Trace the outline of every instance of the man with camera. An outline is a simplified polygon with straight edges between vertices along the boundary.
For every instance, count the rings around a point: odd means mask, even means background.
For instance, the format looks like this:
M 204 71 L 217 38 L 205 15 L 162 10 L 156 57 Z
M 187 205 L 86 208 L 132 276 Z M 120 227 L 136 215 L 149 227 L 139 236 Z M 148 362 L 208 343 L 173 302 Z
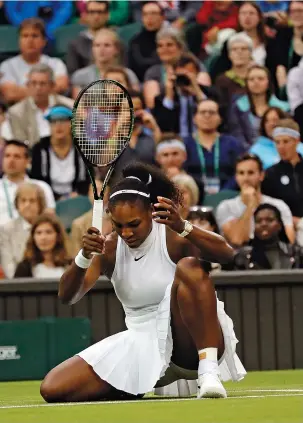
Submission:
M 134 152 L 138 159 L 144 162 L 153 163 L 155 154 L 155 145 L 160 141 L 162 134 L 158 125 L 153 115 L 147 111 L 145 109 L 144 101 L 142 95 L 138 92 L 132 92 L 130 93 L 133 103 L 135 116 L 134 127 L 131 139 L 129 144 L 129 148 Z
M 217 98 L 216 92 L 213 88 L 209 87 L 211 79 L 205 78 L 205 81 L 197 81 L 197 77 L 200 71 L 200 62 L 190 53 L 184 53 L 181 57 L 177 64 L 167 72 L 164 92 L 157 96 L 155 100 L 155 106 L 152 112 L 155 117 L 162 132 L 174 132 L 180 134 L 181 137 L 186 137 L 192 134 L 194 128 L 193 119 L 197 105 L 202 100 L 208 98 Z

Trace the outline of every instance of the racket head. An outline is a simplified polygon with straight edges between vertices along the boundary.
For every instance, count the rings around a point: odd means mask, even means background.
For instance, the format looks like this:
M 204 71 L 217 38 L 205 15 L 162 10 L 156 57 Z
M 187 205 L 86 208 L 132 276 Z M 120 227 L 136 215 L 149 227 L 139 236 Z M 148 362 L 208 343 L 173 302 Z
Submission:
M 132 134 L 134 123 L 134 115 L 133 104 L 130 95 L 123 85 L 116 81 L 112 80 L 96 80 L 80 91 L 75 101 L 72 113 L 72 120 L 71 124 L 73 140 L 77 149 L 85 162 L 91 166 L 104 167 L 114 164 L 125 150 L 130 140 Z

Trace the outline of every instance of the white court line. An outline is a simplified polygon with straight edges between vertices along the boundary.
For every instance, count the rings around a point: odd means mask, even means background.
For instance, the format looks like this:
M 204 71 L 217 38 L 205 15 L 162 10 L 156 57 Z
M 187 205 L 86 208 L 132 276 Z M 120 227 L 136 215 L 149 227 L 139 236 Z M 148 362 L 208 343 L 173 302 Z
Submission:
M 71 406 L 94 405 L 121 404 L 140 403 L 170 402 L 191 401 L 198 400 L 194 397 L 189 398 L 164 398 L 140 400 L 124 401 L 109 401 L 87 402 L 59 403 L 52 403 L 25 405 L 20 405 L 0 406 L 0 410 L 3 409 L 10 409 L 29 408 L 52 407 L 66 407 Z M 303 393 L 299 393 L 289 394 L 284 394 L 262 395 L 239 396 L 235 396 L 227 397 L 226 400 L 236 399 L 255 398 L 281 397 L 292 397 L 303 396 Z M 205 400 L 211 400 L 209 399 L 202 399 Z
M 228 390 L 228 392 L 236 393 L 239 392 L 247 392 L 251 393 L 256 392 L 281 392 L 285 393 L 292 392 L 303 392 L 303 389 L 252 389 L 248 390 L 244 389 L 240 389 L 236 390 Z

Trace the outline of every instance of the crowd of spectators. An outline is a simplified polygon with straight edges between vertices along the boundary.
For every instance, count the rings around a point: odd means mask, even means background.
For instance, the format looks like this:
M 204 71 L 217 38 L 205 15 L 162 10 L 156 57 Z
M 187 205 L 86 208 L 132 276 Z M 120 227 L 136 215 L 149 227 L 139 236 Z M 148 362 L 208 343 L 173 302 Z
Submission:
M 19 31 L 19 54 L 12 55 L 1 50 L 0 55 L 0 262 L 2 277 L 59 277 L 78 251 L 83 233 L 90 225 L 92 218 L 91 210 L 73 220 L 67 229 L 56 214 L 58 203 L 81 196 L 93 199 L 86 168 L 73 143 L 71 132 L 71 119 L 74 100 L 83 87 L 99 78 L 118 80 L 128 89 L 134 105 L 135 121 L 132 137 L 112 180 L 112 185 L 119 176 L 119 169 L 131 161 L 141 161 L 158 166 L 173 180 L 183 194 L 182 217 L 207 230 L 223 234 L 238 252 L 234 263 L 228 269 L 274 269 L 303 267 L 303 101 L 303 1 L 103 1 L 84 1 L 30 2 L 0 2 L 0 25 L 15 25 Z M 77 23 L 80 29 L 77 36 L 70 40 L 64 57 L 56 55 L 56 31 L 64 25 Z M 109 216 L 104 212 L 104 234 L 112 230 Z M 126 40 L 121 36 L 123 27 L 135 32 Z M 103 172 L 96 171 L 99 189 L 102 184 Z M 212 262 L 208 270 L 219 271 L 221 267 Z

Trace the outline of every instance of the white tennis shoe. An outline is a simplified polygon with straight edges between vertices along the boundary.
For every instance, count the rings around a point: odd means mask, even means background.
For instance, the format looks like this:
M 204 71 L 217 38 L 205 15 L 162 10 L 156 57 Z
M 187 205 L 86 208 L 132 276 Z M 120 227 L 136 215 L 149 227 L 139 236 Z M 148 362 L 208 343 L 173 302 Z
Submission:
M 218 376 L 218 375 L 211 373 L 206 373 L 200 376 L 199 375 L 198 384 L 198 389 L 197 398 L 226 398 L 227 394 L 225 389 L 222 384 Z

